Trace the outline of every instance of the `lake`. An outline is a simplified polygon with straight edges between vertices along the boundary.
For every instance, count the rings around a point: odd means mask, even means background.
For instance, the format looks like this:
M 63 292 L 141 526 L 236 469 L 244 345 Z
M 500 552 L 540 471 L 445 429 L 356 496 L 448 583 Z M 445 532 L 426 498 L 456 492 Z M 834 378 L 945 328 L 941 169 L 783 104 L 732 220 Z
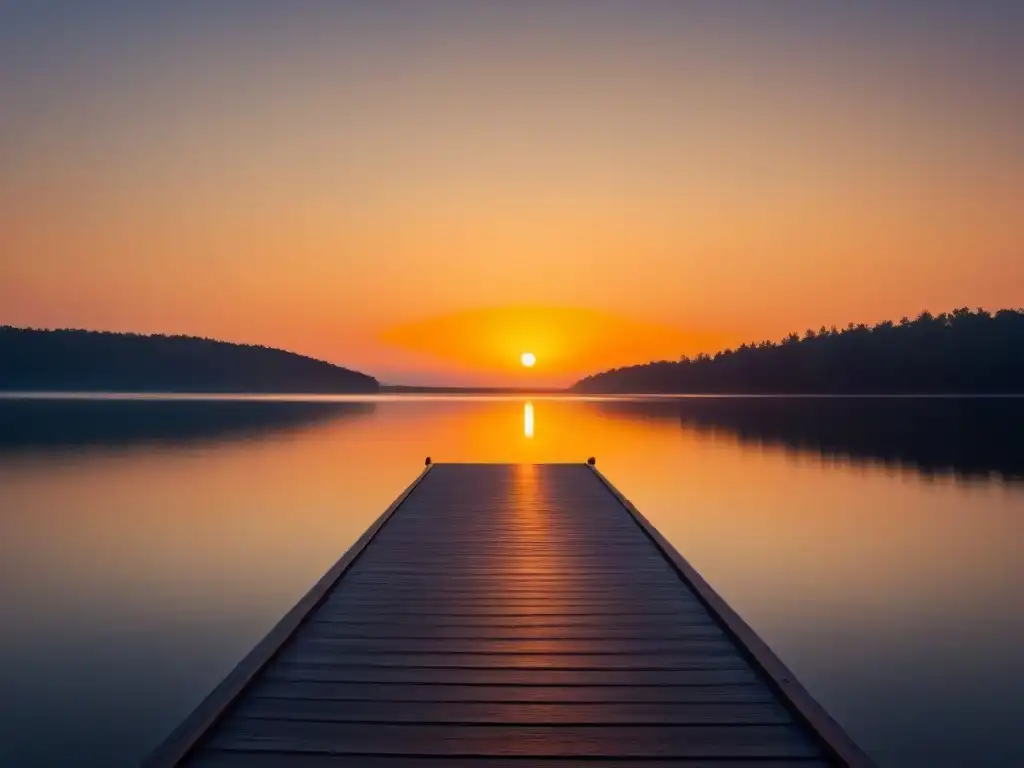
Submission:
M 776 651 L 820 702 L 882 766 L 1015 766 L 1024 764 L 1024 418 L 1024 400 L 991 398 L 479 398 L 386 396 L 370 398 L 0 398 L 0 765 L 133 766 L 195 706 L 413 479 L 429 454 L 435 461 L 583 461 L 589 456 Z

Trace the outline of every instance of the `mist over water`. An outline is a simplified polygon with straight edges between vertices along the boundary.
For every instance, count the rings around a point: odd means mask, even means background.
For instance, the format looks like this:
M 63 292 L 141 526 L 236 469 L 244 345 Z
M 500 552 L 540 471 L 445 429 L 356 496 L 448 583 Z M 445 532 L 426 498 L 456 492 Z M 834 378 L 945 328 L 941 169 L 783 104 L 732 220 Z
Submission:
M 1024 659 L 1019 651 L 1024 639 L 1024 471 L 1024 399 L 898 398 L 265 398 L 0 399 L 0 755 L 3 765 L 134 765 L 183 718 L 363 531 L 418 472 L 427 454 L 435 461 L 582 461 L 596 455 L 599 466 L 766 640 L 808 688 L 882 766 L 1003 766 L 1024 764 Z

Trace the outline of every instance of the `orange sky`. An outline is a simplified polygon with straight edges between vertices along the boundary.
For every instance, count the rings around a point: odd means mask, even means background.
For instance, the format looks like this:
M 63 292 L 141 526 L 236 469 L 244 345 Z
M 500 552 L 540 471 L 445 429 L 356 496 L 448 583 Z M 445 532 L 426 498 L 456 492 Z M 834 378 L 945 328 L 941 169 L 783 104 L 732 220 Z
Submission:
M 193 334 L 283 347 L 362 369 L 390 382 L 561 384 L 596 368 L 702 351 L 825 324 L 872 321 L 964 305 L 995 307 L 1024 305 L 1024 231 L 1018 210 L 1024 185 L 1024 57 L 1018 44 L 1024 15 L 1014 5 L 981 2 L 955 12 L 944 3 L 866 3 L 858 9 L 823 9 L 817 4 L 637 4 L 543 3 L 281 4 L 260 1 L 233 8 L 104 0 L 93 5 L 3 4 L 0 17 L 0 323 Z M 528 343 L 540 360 L 527 377 L 516 362 Z

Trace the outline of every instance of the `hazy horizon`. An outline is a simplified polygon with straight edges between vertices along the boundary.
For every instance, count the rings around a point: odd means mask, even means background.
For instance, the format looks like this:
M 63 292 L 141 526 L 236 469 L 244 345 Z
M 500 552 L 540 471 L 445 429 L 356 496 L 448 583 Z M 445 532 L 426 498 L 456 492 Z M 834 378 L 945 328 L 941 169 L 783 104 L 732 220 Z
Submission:
M 352 372 L 376 378 L 380 386 L 393 389 L 446 389 L 474 391 L 498 390 L 513 393 L 568 393 L 576 391 L 575 387 L 621 370 L 658 368 L 665 363 L 688 365 L 719 363 L 719 352 L 728 360 L 735 353 L 782 351 L 797 341 L 797 346 L 814 345 L 817 354 L 825 352 L 819 343 L 827 338 L 835 355 L 830 362 L 840 367 L 826 375 L 822 366 L 828 364 L 827 354 L 811 366 L 832 385 L 843 383 L 839 389 L 809 389 L 799 382 L 800 361 L 788 358 L 791 376 L 779 390 L 765 389 L 757 381 L 759 374 L 746 363 L 745 388 L 741 390 L 708 381 L 705 389 L 676 389 L 654 372 L 638 388 L 582 389 L 578 393 L 593 395 L 611 394 L 720 395 L 901 396 L 962 395 L 1005 396 L 1014 392 L 1019 376 L 1012 371 L 1016 351 L 1014 329 L 1008 323 L 1024 318 L 1024 308 L 975 309 L 963 307 L 946 312 L 923 311 L 914 317 L 903 316 L 898 322 L 891 320 L 874 325 L 851 323 L 842 328 L 836 326 L 805 329 L 804 334 L 795 331 L 780 339 L 746 340 L 737 345 L 712 350 L 694 357 L 685 355 L 678 359 L 636 359 L 618 367 L 586 372 L 577 379 L 561 384 L 545 384 L 530 376 L 512 384 L 479 384 L 460 381 L 451 383 L 432 381 L 429 374 L 421 378 L 415 373 L 403 379 L 383 379 L 367 369 Z M 858 335 L 866 331 L 878 342 L 875 346 L 876 359 L 858 358 L 852 347 L 831 346 L 850 334 Z M 81 391 L 114 393 L 159 392 L 234 392 L 242 394 L 249 390 L 243 386 L 236 390 L 223 390 L 218 383 L 214 389 L 178 389 L 173 386 L 163 389 L 86 389 Z M 57 329 L 23 328 L 0 325 L 0 334 L 6 330 L 45 335 L 52 333 L 68 334 L 107 335 L 111 332 L 86 329 Z M 873 368 L 875 375 L 891 375 L 883 389 L 861 390 L 854 372 Z M 204 342 L 226 343 L 222 340 L 205 337 L 154 334 L 149 336 L 132 332 L 113 335 L 159 339 L 184 338 Z M 481 335 L 477 354 L 500 361 L 500 354 L 514 355 L 514 349 L 488 349 Z M 981 379 L 968 381 L 961 376 L 957 379 L 960 386 L 949 387 L 948 374 L 966 368 L 975 371 Z M 68 380 L 61 380 L 59 388 L 13 388 L 14 392 L 77 392 L 66 387 Z M 905 370 L 893 378 L 892 362 L 894 355 L 903 361 Z M 63 348 L 64 363 L 77 356 L 82 363 L 85 349 L 78 349 L 76 355 L 68 355 L 71 349 Z M 120 381 L 108 364 L 94 372 L 112 376 L 111 382 Z M 936 367 L 935 353 L 945 356 L 946 368 Z M 31 354 L 36 357 L 49 357 L 44 348 L 37 348 Z M 289 387 L 280 390 L 279 394 L 300 393 L 306 391 Z M 982 381 L 1004 365 L 1009 366 L 993 379 Z M 212 361 L 222 356 L 217 347 L 210 351 Z M 293 354 L 293 350 L 263 347 L 275 351 Z M 903 377 L 910 373 L 917 378 L 911 383 Z M 340 365 L 352 371 L 350 367 L 316 358 L 309 359 Z M 191 367 L 197 372 L 204 367 L 193 362 Z M 925 337 L 917 336 L 925 323 Z M 945 332 L 940 337 L 933 334 L 938 328 Z M 80 375 L 69 370 L 64 374 L 72 377 Z M 919 357 L 912 361 L 907 355 L 912 352 Z M 636 348 L 645 349 L 642 339 Z M 162 386 L 168 381 L 157 376 Z M 926 341 L 930 351 L 921 346 Z

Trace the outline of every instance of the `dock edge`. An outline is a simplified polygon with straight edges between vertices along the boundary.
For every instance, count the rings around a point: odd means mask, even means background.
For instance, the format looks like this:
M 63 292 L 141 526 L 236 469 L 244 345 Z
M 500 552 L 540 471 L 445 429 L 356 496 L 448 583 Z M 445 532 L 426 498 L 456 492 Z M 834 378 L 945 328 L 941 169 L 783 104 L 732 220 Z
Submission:
M 274 657 L 302 623 L 318 606 L 371 542 L 373 538 L 432 469 L 433 465 L 428 463 L 412 483 L 406 488 L 345 553 L 245 657 L 235 667 L 170 735 L 150 753 L 141 764 L 142 768 L 170 768 L 178 765 L 225 714 L 238 696 Z
M 777 691 L 784 703 L 815 736 L 828 755 L 850 768 L 877 768 L 874 762 L 798 681 L 796 677 L 771 649 L 690 564 L 594 464 L 588 461 L 586 465 L 628 512 L 685 583 L 691 588 L 710 613 L 717 619 L 739 648 L 766 678 L 770 686 Z

